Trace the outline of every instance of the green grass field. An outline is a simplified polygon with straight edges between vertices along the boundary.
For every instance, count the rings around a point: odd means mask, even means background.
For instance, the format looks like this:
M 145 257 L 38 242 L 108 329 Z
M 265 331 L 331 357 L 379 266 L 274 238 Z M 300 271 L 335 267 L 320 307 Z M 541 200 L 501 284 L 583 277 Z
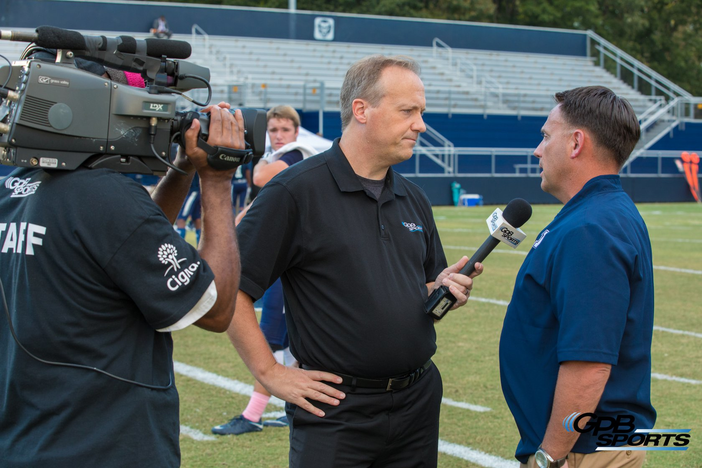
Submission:
M 444 398 L 491 409 L 483 412 L 442 404 L 439 467 L 510 466 L 518 439 L 517 429 L 501 394 L 498 365 L 498 343 L 507 303 L 510 299 L 516 273 L 535 237 L 554 218 L 561 205 L 535 205 L 533 217 L 523 228 L 529 238 L 515 251 L 500 245 L 485 261 L 485 272 L 476 282 L 472 300 L 463 308 L 449 313 L 437 326 L 438 348 L 434 360 L 443 374 Z M 702 423 L 702 239 L 702 205 L 691 204 L 643 204 L 638 207 L 648 225 L 653 247 L 656 294 L 655 325 L 662 328 L 693 333 L 685 334 L 656 329 L 653 336 L 653 374 L 687 380 L 652 379 L 652 399 L 658 413 L 656 428 L 691 428 L 691 442 L 687 451 L 648 452 L 646 467 L 702 467 L 702 440 L 698 439 Z M 211 439 L 210 428 L 239 414 L 249 400 L 238 387 L 228 390 L 199 379 L 186 376 L 177 372 L 177 383 L 181 398 L 181 424 L 195 431 L 195 436 L 181 434 L 182 467 L 287 467 L 288 429 L 265 428 L 264 432 Z M 207 333 L 194 326 L 174 334 L 176 361 L 241 383 L 252 384 L 252 379 L 225 335 Z M 434 212 L 449 263 L 454 263 L 463 255 L 471 255 L 488 235 L 485 220 L 495 206 L 469 208 L 437 207 Z M 267 411 L 281 411 L 280 407 L 269 404 Z

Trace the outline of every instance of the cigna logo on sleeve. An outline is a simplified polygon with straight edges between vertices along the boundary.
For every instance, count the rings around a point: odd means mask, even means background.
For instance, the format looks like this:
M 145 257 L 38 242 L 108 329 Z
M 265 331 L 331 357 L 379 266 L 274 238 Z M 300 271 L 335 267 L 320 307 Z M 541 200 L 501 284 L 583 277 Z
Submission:
M 178 258 L 178 252 L 175 246 L 167 243 L 160 246 L 157 254 L 159 260 L 165 265 L 169 266 L 163 276 L 167 276 L 172 272 L 171 276 L 167 279 L 167 287 L 172 291 L 176 291 L 182 286 L 189 284 L 191 278 L 195 273 L 201 264 L 200 260 L 185 267 L 181 268 L 180 264 L 188 260 L 185 258 Z

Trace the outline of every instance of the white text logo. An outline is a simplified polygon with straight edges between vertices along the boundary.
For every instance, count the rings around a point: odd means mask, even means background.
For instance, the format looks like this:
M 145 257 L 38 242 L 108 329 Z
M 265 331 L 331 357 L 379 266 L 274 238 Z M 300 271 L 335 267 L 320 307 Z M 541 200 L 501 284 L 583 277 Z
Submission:
M 176 247 L 171 244 L 163 244 L 158 250 L 158 259 L 164 264 L 169 266 L 164 275 L 167 276 L 172 269 L 173 273 L 167 281 L 168 290 L 175 291 L 181 286 L 189 284 L 191 278 L 198 269 L 200 265 L 199 261 L 181 269 L 180 264 L 188 260 L 184 258 L 178 258 L 178 253 Z
M 0 223 L 0 237 L 2 247 L 0 253 L 24 253 L 27 255 L 34 255 L 34 245 L 40 246 L 43 245 L 43 239 L 38 236 L 46 234 L 46 227 L 30 223 L 22 222 L 18 223 L 13 222 L 9 223 Z
M 31 178 L 23 179 L 12 177 L 8 177 L 5 182 L 5 187 L 13 191 L 11 198 L 26 197 L 35 193 L 41 183 L 41 181 L 30 183 Z
M 423 229 L 421 225 L 418 225 L 414 223 L 404 222 L 403 221 L 403 226 L 409 229 L 410 232 L 417 232 L 415 231 L 423 232 Z

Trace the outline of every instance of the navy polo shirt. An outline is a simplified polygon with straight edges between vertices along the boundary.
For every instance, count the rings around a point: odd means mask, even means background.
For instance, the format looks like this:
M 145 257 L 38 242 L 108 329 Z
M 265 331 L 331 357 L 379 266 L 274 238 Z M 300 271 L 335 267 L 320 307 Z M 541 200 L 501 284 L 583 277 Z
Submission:
M 653 429 L 656 414 L 650 402 L 651 348 L 654 306 L 654 294 L 651 247 L 647 229 L 633 202 L 622 189 L 619 176 L 610 175 L 593 178 L 563 208 L 555 218 L 539 235 L 518 273 L 512 298 L 505 317 L 500 344 L 500 367 L 503 392 L 522 436 L 515 455 L 523 463 L 536 451 L 544 436 L 551 413 L 559 366 L 563 361 L 586 361 L 612 364 L 611 374 L 595 413 L 600 416 L 634 415 L 636 428 Z M 587 432 L 581 435 L 571 451 L 578 453 L 595 452 L 597 439 Z
M 320 369 L 369 378 L 389 377 L 411 372 L 426 362 L 436 351 L 436 337 L 432 319 L 423 311 L 427 294 L 426 283 L 432 282 L 447 265 L 428 198 L 420 188 L 389 169 L 384 190 L 378 200 L 363 187 L 336 141 L 330 150 L 291 166 L 267 183 L 238 228 L 242 267 L 240 289 L 257 300 L 279 276 L 283 281 L 289 335 L 293 354 L 301 363 Z

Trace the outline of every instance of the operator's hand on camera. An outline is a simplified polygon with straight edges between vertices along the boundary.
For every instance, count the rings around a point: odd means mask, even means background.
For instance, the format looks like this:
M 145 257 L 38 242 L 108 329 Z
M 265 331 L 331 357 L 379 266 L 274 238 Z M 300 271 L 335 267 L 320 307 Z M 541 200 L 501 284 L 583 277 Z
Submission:
M 434 283 L 434 287 L 437 288 L 442 285 L 448 287 L 451 293 L 457 300 L 455 304 L 450 310 L 456 309 L 466 304 L 473 288 L 473 279 L 483 272 L 483 265 L 479 262 L 475 264 L 475 272 L 468 276 L 458 273 L 466 265 L 469 260 L 468 256 L 464 256 L 456 263 L 448 267 L 440 273 Z
M 244 121 L 240 109 L 233 114 L 228 110 L 232 107 L 227 103 L 222 102 L 218 104 L 207 107 L 200 112 L 210 114 L 209 133 L 207 141 L 208 145 L 237 149 L 245 149 L 244 128 Z M 208 165 L 206 152 L 197 146 L 197 140 L 200 129 L 200 123 L 197 119 L 192 122 L 191 127 L 185 132 L 185 152 L 188 158 L 201 177 L 205 174 L 218 176 L 230 180 L 236 168 L 228 171 L 217 171 Z

